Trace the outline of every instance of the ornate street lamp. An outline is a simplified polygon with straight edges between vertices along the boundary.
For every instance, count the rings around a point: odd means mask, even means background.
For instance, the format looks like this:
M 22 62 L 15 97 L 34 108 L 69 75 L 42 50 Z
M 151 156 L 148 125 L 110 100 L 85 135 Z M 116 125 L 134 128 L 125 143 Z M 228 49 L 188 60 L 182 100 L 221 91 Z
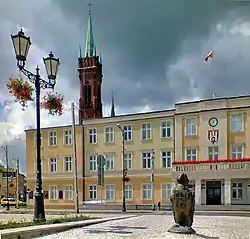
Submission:
M 125 188 L 125 181 L 127 174 L 127 168 L 125 166 L 125 145 L 124 130 L 118 123 L 117 126 L 121 132 L 122 138 L 122 169 L 123 167 L 122 174 L 122 212 L 126 212 L 126 205 Z
M 54 57 L 52 51 L 47 58 L 43 58 L 47 73 L 49 81 L 48 82 L 42 79 L 39 74 L 40 70 L 37 65 L 35 74 L 24 68 L 25 64 L 31 44 L 30 37 L 25 36 L 23 30 L 22 32 L 22 28 L 16 35 L 11 35 L 12 40 L 15 52 L 17 61 L 17 66 L 22 73 L 35 85 L 36 93 L 36 120 L 37 132 L 36 157 L 37 161 L 36 178 L 35 205 L 34 203 L 34 221 L 47 220 L 45 219 L 44 200 L 42 185 L 41 164 L 41 145 L 40 112 L 40 92 L 41 88 L 44 89 L 49 88 L 53 89 L 56 83 L 56 79 L 58 68 L 60 64 L 59 59 Z

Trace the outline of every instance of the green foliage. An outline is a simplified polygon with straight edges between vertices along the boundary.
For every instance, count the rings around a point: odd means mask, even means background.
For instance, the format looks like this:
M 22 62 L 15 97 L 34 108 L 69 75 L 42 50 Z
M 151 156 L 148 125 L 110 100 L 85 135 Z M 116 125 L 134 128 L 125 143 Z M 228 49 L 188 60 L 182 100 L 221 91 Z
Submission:
M 45 225 L 62 223 L 67 222 L 82 221 L 92 219 L 96 219 L 85 215 L 78 215 L 72 216 L 67 215 L 59 217 L 58 217 L 44 221 L 40 220 L 36 221 L 37 222 L 30 221 L 23 219 L 20 221 L 11 220 L 6 223 L 7 222 L 0 222 L 0 230 L 15 228 L 32 226 L 41 225 Z

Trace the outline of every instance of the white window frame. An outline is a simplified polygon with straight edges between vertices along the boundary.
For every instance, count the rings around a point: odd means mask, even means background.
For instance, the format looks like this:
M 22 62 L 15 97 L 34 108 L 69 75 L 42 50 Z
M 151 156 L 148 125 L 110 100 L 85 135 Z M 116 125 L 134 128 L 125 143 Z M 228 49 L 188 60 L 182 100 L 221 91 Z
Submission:
M 98 189 L 97 185 L 89 185 L 88 189 L 89 187 L 89 199 L 92 200 L 97 200 L 98 196 L 97 194 L 98 190 Z
M 35 131 L 34 136 L 34 146 L 36 149 L 37 141 L 37 134 Z M 41 142 L 40 148 L 41 146 L 42 148 L 42 133 L 40 133 L 41 137 L 40 136 Z
M 73 157 L 71 156 L 64 156 L 64 172 L 73 172 Z
M 133 139 L 133 129 L 131 125 L 126 125 L 124 126 L 123 127 L 124 141 L 132 141 Z
M 96 144 L 97 142 L 97 129 L 95 128 L 90 128 L 92 129 L 88 129 L 88 143 L 91 144 Z
M 162 162 L 161 162 L 162 164 L 162 168 L 171 168 L 172 166 L 172 151 L 170 150 L 164 150 L 161 152 L 161 156 Z M 163 162 L 165 161 L 165 166 Z
M 49 200 L 58 200 L 59 196 L 58 187 L 57 185 L 50 185 L 49 188 Z
M 161 188 L 162 194 L 162 200 L 168 200 L 170 199 L 172 186 L 171 183 L 163 183 Z
M 185 123 L 186 129 L 186 136 L 196 136 L 197 134 L 197 118 L 187 118 L 186 121 L 186 125 Z
M 219 158 L 219 147 L 217 146 L 209 146 L 208 149 L 208 159 L 211 160 L 218 160 Z
M 231 145 L 231 157 L 232 159 L 243 158 L 244 156 L 244 146 L 241 144 L 235 144 Z
M 113 171 L 115 168 L 115 164 L 114 166 L 115 162 L 115 156 L 112 152 L 112 154 L 105 154 L 105 170 L 108 171 Z
M 70 129 L 66 129 L 68 130 L 64 130 L 64 145 L 72 145 L 72 130 Z
M 141 185 L 142 193 L 141 191 L 142 195 L 142 197 L 141 195 L 142 200 L 152 200 L 152 184 L 150 183 L 145 183 Z
M 104 138 L 105 136 L 104 141 L 106 143 L 114 143 L 115 139 L 115 135 L 114 128 L 113 126 L 107 126 L 106 128 L 105 126 L 104 133 Z
M 57 139 L 57 131 L 55 130 L 53 131 L 48 132 L 48 146 L 53 147 L 57 146 L 57 142 L 58 144 Z
M 141 139 L 144 140 L 148 140 L 152 139 L 152 127 L 151 123 L 142 123 L 141 128 Z
M 52 173 L 56 173 L 57 171 L 57 158 L 55 157 L 49 157 L 49 172 Z
M 151 169 L 152 163 L 152 152 L 142 152 L 141 158 L 142 162 L 142 169 Z M 145 168 L 144 165 L 144 160 L 145 162 Z
M 186 148 L 186 153 L 185 151 L 186 155 L 186 161 L 196 161 L 197 159 L 197 148 Z
M 88 159 L 89 163 L 89 170 L 92 171 L 96 171 L 97 169 L 97 156 L 95 155 L 91 155 L 88 157 L 89 161 Z
M 233 132 L 242 132 L 244 131 L 243 118 L 243 114 L 241 113 L 237 113 L 239 114 L 231 114 L 230 117 L 230 131 Z
M 106 187 L 106 200 L 109 201 L 114 201 L 115 199 L 115 185 L 113 184 L 107 184 Z
M 125 152 L 124 155 L 124 168 L 128 168 L 126 169 L 130 170 L 132 169 L 132 153 L 130 152 Z
M 161 122 L 161 138 L 165 139 L 170 138 L 172 137 L 172 133 L 171 130 L 172 132 L 171 123 L 170 121 L 163 121 L 165 122 Z
M 126 201 L 133 200 L 133 185 L 129 183 L 126 183 L 125 186 L 125 199 Z
M 64 192 L 65 196 L 65 200 L 73 200 L 74 198 L 74 194 L 73 185 L 65 185 Z
M 241 182 L 232 182 L 232 199 L 236 199 L 241 200 L 243 199 L 243 183 Z M 235 190 L 236 194 L 236 197 L 233 196 Z M 239 191 L 240 192 L 241 190 L 241 197 L 240 195 Z

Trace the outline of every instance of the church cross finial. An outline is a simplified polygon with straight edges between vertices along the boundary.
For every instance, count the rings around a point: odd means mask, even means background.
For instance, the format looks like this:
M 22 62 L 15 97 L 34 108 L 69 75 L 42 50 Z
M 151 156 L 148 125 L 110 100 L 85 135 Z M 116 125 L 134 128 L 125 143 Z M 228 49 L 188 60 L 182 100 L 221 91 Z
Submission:
M 89 9 L 89 15 L 91 15 L 91 8 L 92 4 L 90 0 L 89 1 L 88 5 Z

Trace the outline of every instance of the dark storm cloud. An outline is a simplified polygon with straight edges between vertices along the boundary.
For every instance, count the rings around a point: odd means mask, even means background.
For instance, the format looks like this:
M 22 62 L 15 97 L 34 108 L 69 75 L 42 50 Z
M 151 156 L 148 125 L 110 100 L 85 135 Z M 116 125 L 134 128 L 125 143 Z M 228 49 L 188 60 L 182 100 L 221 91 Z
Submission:
M 104 1 L 92 0 L 94 33 L 99 48 L 103 55 L 104 79 L 103 87 L 105 103 L 109 101 L 111 88 L 115 89 L 118 104 L 123 108 L 128 108 L 131 104 L 138 106 L 148 104 L 155 108 L 167 107 L 176 101 L 193 97 L 191 80 L 195 81 L 198 88 L 199 97 L 211 97 L 212 85 L 217 81 L 217 95 L 225 95 L 246 93 L 244 86 L 236 91 L 224 86 L 225 81 L 233 83 L 235 76 L 241 72 L 242 82 L 248 70 L 243 64 L 238 64 L 241 59 L 237 59 L 237 62 L 229 62 L 225 50 L 220 58 L 217 54 L 221 50 L 216 48 L 216 43 L 223 37 L 226 44 L 235 43 L 241 46 L 241 39 L 228 33 L 218 34 L 216 27 L 219 22 L 226 24 L 235 21 L 239 18 L 247 20 L 250 4 L 220 1 L 170 1 L 129 0 L 123 1 L 106 0 Z M 82 35 L 79 40 L 84 47 L 88 1 L 78 0 L 63 2 L 54 0 L 63 12 L 66 18 L 73 20 L 78 23 Z M 188 54 L 194 60 L 186 58 L 186 61 L 192 60 L 193 65 L 189 65 L 190 71 L 188 75 L 185 69 L 170 68 Z M 215 48 L 216 52 L 216 63 L 209 67 L 204 65 L 204 56 L 210 48 Z M 171 87 L 174 80 L 178 87 Z M 230 68 L 226 71 L 221 69 L 226 67 Z M 231 48 L 229 44 L 227 50 Z

